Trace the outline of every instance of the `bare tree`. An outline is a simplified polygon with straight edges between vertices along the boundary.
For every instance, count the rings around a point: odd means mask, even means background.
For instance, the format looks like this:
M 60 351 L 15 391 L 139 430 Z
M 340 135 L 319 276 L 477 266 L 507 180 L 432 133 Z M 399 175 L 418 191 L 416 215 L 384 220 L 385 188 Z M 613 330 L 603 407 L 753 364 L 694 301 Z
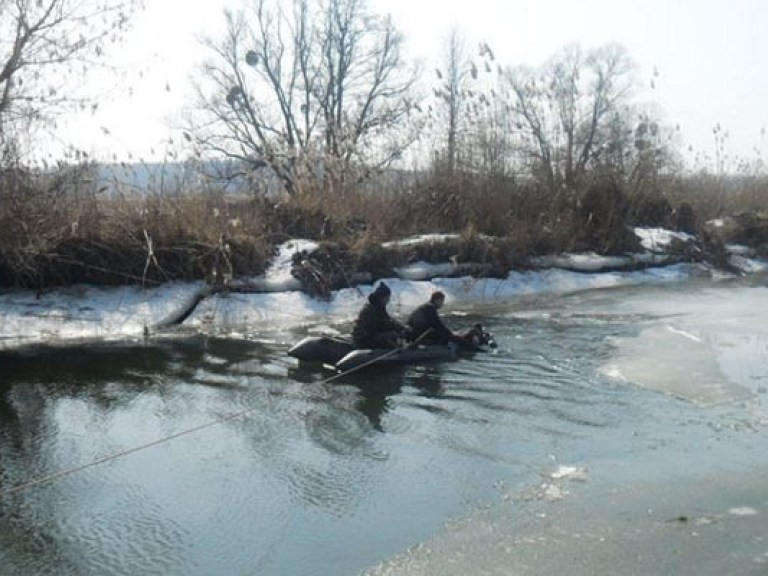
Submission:
M 325 186 L 333 188 L 390 164 L 413 141 L 417 132 L 404 126 L 412 107 L 411 95 L 417 72 L 407 67 L 401 53 L 403 39 L 389 18 L 369 13 L 364 0 L 251 0 L 241 11 L 226 11 L 226 35 L 222 40 L 207 40 L 215 58 L 203 66 L 197 86 L 198 100 L 196 114 L 189 122 L 189 135 L 203 151 L 220 153 L 245 164 L 250 170 L 267 167 L 278 177 L 289 194 L 299 192 L 302 182 L 316 180 L 320 175 Z
M 102 55 L 106 46 L 122 36 L 134 11 L 142 5 L 142 0 L 0 0 L 0 144 L 7 146 L 14 143 L 14 139 L 32 127 L 53 118 L 66 104 L 75 101 L 78 84 L 73 75 L 83 76 Z
M 453 28 L 448 35 L 442 68 L 436 69 L 437 83 L 433 90 L 436 101 L 435 109 L 437 122 L 439 160 L 443 162 L 449 174 L 453 173 L 461 164 L 463 168 L 486 166 L 484 157 L 479 160 L 476 147 L 489 143 L 488 137 L 493 130 L 496 119 L 496 93 L 494 86 L 497 81 L 495 58 L 491 49 L 486 42 L 479 42 L 477 54 L 473 57 L 459 31 Z
M 533 171 L 553 190 L 564 187 L 571 189 L 582 181 L 589 168 L 597 164 L 610 146 L 612 118 L 619 114 L 631 95 L 634 84 L 633 65 L 624 49 L 617 45 L 611 44 L 585 52 L 577 45 L 569 45 L 539 70 L 522 67 L 505 71 L 505 80 L 510 92 L 509 110 L 512 123 L 511 129 L 520 135 L 523 152 L 528 155 Z
M 466 85 L 471 73 L 472 64 L 466 54 L 466 48 L 458 31 L 454 28 L 450 32 L 447 43 L 447 49 L 445 65 L 446 69 L 444 77 L 438 70 L 438 76 L 443 82 L 440 93 L 446 104 L 447 117 L 447 165 L 449 173 L 453 173 L 456 167 L 457 155 L 457 142 L 459 138 L 459 132 L 461 118 L 460 114 L 467 89 Z

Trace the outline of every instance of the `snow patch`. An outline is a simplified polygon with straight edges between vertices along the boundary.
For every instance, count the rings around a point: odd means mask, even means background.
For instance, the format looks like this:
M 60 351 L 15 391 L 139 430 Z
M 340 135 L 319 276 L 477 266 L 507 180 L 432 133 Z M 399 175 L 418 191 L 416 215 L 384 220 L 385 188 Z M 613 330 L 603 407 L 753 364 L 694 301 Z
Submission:
M 647 251 L 656 252 L 662 251 L 669 247 L 672 241 L 676 239 L 686 242 L 693 240 L 693 236 L 686 233 L 672 231 L 660 228 L 634 228 L 634 233 L 640 238 L 641 244 Z
M 35 343 L 56 343 L 89 339 L 112 339 L 144 337 L 186 309 L 208 289 L 203 282 L 181 283 L 177 282 L 150 289 L 135 287 L 75 287 L 47 292 L 17 291 L 0 294 L 0 349 Z M 713 272 L 704 265 L 685 263 L 628 271 L 615 268 L 633 261 L 652 263 L 664 261 L 665 255 L 651 253 L 629 257 L 604 257 L 594 254 L 564 255 L 540 261 L 550 266 L 542 270 L 512 271 L 504 278 L 480 278 L 470 275 L 456 276 L 458 263 L 434 263 L 418 262 L 397 270 L 397 277 L 383 279 L 392 289 L 391 314 L 401 317 L 426 300 L 434 289 L 444 291 L 448 308 L 456 302 L 478 301 L 483 302 L 543 294 L 557 294 L 621 286 L 672 282 Z M 329 301 L 316 300 L 301 292 L 299 283 L 290 273 L 293 255 L 303 250 L 310 252 L 318 247 L 315 241 L 297 239 L 281 244 L 265 275 L 244 282 L 261 293 L 218 293 L 203 299 L 184 323 L 185 327 L 201 332 L 222 334 L 285 333 L 294 330 L 312 331 L 320 327 L 329 328 L 351 322 L 376 283 L 335 291 Z M 731 256 L 741 270 L 766 271 L 768 264 L 740 256 Z M 658 245 L 668 238 L 686 236 L 659 230 L 645 232 Z M 425 235 L 398 242 L 409 243 L 443 240 L 457 235 Z

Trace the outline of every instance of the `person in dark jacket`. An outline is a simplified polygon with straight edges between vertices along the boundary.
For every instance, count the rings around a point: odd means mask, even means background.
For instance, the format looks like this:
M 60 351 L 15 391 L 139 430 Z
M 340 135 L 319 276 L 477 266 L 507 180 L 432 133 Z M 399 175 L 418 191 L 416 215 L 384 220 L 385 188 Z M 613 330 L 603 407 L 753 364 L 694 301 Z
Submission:
M 445 299 L 445 294 L 440 291 L 434 291 L 427 303 L 421 305 L 412 312 L 408 318 L 407 323 L 411 331 L 411 337 L 416 341 L 432 344 L 446 344 L 461 337 L 456 335 L 444 324 L 439 315 L 438 310 L 444 305 Z
M 479 345 L 484 334 L 481 325 L 476 325 L 464 335 L 457 334 L 450 330 L 443 322 L 438 312 L 445 302 L 445 294 L 440 291 L 434 291 L 428 302 L 415 309 L 409 317 L 407 323 L 410 329 L 410 338 L 414 341 L 427 344 L 446 344 L 450 342 L 454 342 L 463 346 L 475 346 Z
M 391 289 L 382 281 L 373 292 L 368 296 L 368 300 L 360 311 L 353 328 L 352 335 L 355 346 L 360 349 L 381 348 L 393 348 L 398 346 L 401 339 L 407 334 L 407 327 L 389 316 L 386 307 L 391 297 Z

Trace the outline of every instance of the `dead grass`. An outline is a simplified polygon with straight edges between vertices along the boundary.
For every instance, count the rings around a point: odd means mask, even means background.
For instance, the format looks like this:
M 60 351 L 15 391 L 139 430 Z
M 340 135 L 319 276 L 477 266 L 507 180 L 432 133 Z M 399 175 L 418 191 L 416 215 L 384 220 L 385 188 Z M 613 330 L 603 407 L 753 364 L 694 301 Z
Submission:
M 92 166 L 81 166 L 41 176 L 15 167 L 0 172 L 0 285 L 35 288 L 82 283 L 102 284 L 159 283 L 171 280 L 207 279 L 210 283 L 226 283 L 233 277 L 261 275 L 277 244 L 291 238 L 310 238 L 324 243 L 317 260 L 337 285 L 350 284 L 350 278 L 363 270 L 375 278 L 391 275 L 393 268 L 413 261 L 481 263 L 494 275 L 503 276 L 514 268 L 526 268 L 531 256 L 572 251 L 593 251 L 605 254 L 618 254 L 638 249 L 631 226 L 663 226 L 699 233 L 708 219 L 733 216 L 732 227 L 721 230 L 716 242 L 742 242 L 768 252 L 768 219 L 760 213 L 768 193 L 768 178 L 752 176 L 725 180 L 704 175 L 660 178 L 657 190 L 638 190 L 628 197 L 620 183 L 596 180 L 584 189 L 552 193 L 531 182 L 518 181 L 509 176 L 454 173 L 397 174 L 385 182 L 328 193 L 317 191 L 290 198 L 253 193 L 232 193 L 213 186 L 139 193 L 115 187 L 108 191 L 96 189 Z M 449 241 L 384 248 L 381 242 L 426 233 L 453 233 L 459 236 Z

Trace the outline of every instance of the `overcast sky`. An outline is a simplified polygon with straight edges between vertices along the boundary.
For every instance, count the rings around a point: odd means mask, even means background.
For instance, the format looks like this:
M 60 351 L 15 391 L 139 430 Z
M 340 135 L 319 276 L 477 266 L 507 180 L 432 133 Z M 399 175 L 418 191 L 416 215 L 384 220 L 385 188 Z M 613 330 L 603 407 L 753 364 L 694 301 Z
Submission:
M 768 0 L 368 0 L 374 11 L 393 14 L 398 29 L 406 35 L 408 56 L 423 59 L 429 68 L 445 51 L 445 40 L 452 27 L 456 27 L 472 46 L 482 39 L 492 47 L 501 65 L 540 65 L 568 42 L 579 42 L 585 49 L 611 42 L 622 43 L 638 66 L 642 101 L 656 101 L 663 111 L 666 122 L 681 126 L 683 144 L 714 155 L 713 127 L 718 123 L 729 133 L 730 154 L 749 158 L 768 157 L 765 129 L 768 118 Z M 206 55 L 198 41 L 201 34 L 214 34 L 222 25 L 224 0 L 147 0 L 147 10 L 140 15 L 120 58 L 127 66 L 117 90 L 102 99 L 98 112 L 79 117 L 64 133 L 83 149 L 124 158 L 128 150 L 139 156 L 162 153 L 169 136 L 168 122 L 189 97 L 188 78 L 192 67 Z M 649 86 L 654 68 L 659 71 L 652 90 Z

